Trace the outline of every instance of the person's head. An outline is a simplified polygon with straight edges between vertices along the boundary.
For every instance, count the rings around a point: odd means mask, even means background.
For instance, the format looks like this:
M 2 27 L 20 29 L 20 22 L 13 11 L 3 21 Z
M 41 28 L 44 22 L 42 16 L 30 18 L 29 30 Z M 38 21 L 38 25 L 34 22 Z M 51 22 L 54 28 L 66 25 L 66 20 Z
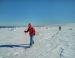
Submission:
M 28 27 L 32 27 L 31 22 L 30 24 L 29 22 Z

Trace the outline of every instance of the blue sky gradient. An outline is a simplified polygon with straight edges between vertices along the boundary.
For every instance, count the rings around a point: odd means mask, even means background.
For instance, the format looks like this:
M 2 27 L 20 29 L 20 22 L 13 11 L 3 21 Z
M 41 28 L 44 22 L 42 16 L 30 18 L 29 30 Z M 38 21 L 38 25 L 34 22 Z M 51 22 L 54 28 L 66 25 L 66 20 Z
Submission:
M 30 22 L 34 25 L 43 25 L 54 24 L 58 24 L 62 23 L 60 24 L 65 23 L 74 23 L 75 21 L 75 1 L 73 0 L 0 0 L 0 25 L 9 25 L 7 26 L 12 25 L 26 25 Z

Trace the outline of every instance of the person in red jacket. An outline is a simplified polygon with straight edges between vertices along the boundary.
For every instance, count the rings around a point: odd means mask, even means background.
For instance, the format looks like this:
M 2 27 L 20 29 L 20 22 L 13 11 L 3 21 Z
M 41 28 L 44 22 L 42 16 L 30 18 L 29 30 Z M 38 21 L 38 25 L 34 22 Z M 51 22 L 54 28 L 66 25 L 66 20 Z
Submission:
M 34 45 L 34 41 L 33 38 L 35 35 L 35 30 L 31 24 L 30 22 L 28 25 L 28 27 L 27 31 L 24 31 L 25 33 L 29 32 L 30 40 L 30 45 L 31 47 L 33 43 Z

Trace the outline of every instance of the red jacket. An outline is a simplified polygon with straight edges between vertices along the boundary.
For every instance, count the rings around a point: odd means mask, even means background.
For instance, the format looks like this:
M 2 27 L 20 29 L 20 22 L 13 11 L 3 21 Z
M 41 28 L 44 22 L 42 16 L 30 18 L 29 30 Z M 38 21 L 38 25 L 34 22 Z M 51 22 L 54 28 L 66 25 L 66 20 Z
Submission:
M 28 28 L 26 32 L 30 32 L 29 33 L 30 36 L 34 36 L 35 34 L 35 30 L 31 25 L 30 23 L 28 26 Z

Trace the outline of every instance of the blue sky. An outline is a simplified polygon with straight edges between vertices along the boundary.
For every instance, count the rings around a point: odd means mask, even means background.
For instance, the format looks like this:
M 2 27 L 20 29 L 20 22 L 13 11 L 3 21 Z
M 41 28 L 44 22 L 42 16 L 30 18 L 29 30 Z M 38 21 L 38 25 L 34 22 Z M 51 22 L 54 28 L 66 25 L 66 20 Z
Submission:
M 44 25 L 53 24 L 68 23 L 74 23 L 75 21 L 75 1 L 73 0 L 0 0 L 0 25 L 26 25 L 30 22 L 34 25 Z

